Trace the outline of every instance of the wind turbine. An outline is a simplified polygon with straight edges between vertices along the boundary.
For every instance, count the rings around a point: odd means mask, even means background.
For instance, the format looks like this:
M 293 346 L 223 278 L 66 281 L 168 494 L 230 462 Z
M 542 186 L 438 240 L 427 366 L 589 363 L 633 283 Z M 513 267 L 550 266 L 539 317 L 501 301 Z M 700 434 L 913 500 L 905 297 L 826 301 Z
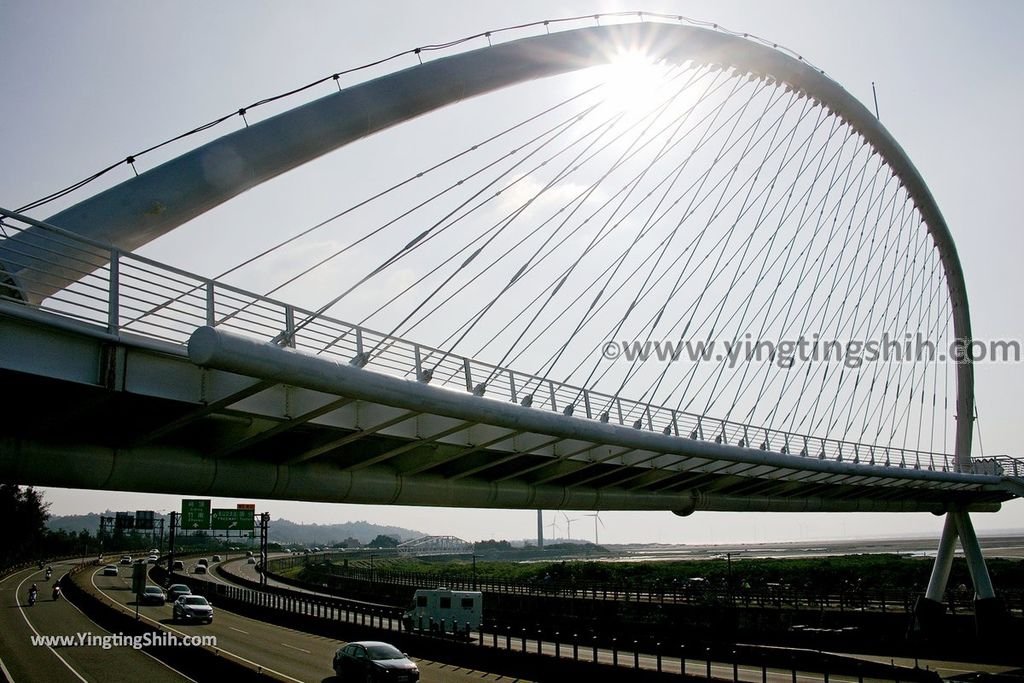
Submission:
M 549 526 L 551 530 L 549 536 L 553 543 L 555 542 L 556 536 L 556 531 L 557 527 L 555 517 L 553 516 Z
M 598 545 L 598 522 L 603 527 L 605 526 L 604 522 L 600 518 L 600 512 L 596 512 L 584 515 L 590 517 L 594 517 L 595 545 Z
M 569 518 L 568 515 L 563 512 L 563 516 L 565 520 L 567 527 L 567 532 L 568 540 L 572 541 L 571 530 L 571 523 L 575 521 L 579 521 L 580 518 Z

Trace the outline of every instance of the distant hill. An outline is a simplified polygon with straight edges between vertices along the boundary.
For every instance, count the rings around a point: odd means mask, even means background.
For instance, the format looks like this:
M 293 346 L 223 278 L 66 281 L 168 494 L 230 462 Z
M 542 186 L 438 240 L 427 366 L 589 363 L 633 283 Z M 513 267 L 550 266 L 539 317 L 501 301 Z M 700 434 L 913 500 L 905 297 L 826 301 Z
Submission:
M 301 524 L 282 519 L 271 519 L 269 540 L 281 543 L 299 543 L 309 545 L 330 545 L 353 537 L 365 544 L 381 534 L 395 537 L 402 541 L 425 536 L 423 532 L 392 526 L 375 524 L 364 521 L 358 521 L 335 524 Z M 109 510 L 102 513 L 91 513 L 80 515 L 52 516 L 48 522 L 48 527 L 53 531 L 62 530 L 76 533 L 84 529 L 94 534 L 99 530 L 99 516 L 114 517 L 115 513 Z M 166 516 L 158 514 L 154 518 L 161 519 Z
M 109 517 L 115 516 L 114 512 L 108 510 L 102 513 L 89 513 L 81 515 L 69 515 L 63 516 L 57 515 L 51 516 L 47 523 L 48 528 L 54 531 L 64 531 L 77 533 L 84 529 L 93 535 L 99 530 L 99 519 L 101 515 Z M 154 518 L 161 519 L 163 515 L 156 514 Z
M 325 525 L 315 524 L 299 524 L 286 520 L 272 520 L 270 526 L 269 540 L 281 543 L 300 543 L 308 545 L 330 545 L 334 543 L 341 542 L 350 537 L 358 540 L 362 543 L 367 543 L 381 534 L 395 537 L 402 541 L 425 536 L 423 532 L 397 527 L 373 524 L 365 521 L 359 521 Z

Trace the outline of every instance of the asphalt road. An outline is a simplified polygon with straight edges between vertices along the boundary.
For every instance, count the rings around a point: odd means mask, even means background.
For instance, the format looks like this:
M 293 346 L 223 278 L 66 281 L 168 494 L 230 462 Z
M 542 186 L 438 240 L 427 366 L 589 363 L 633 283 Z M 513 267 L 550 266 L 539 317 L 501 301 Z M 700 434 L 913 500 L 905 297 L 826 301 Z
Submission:
M 859 654 L 837 653 L 844 656 L 882 663 L 894 663 L 899 666 L 910 667 L 917 665 L 937 672 L 944 678 L 973 673 L 1001 673 L 1013 670 L 1013 667 L 939 660 L 915 660 L 911 658 L 876 656 Z M 736 672 L 738 680 L 758 683 L 763 679 L 760 667 L 741 665 Z M 255 565 L 237 562 L 232 564 L 231 572 L 251 580 L 259 580 Z M 712 675 L 717 678 L 731 680 L 733 676 L 732 664 L 712 662 Z M 791 683 L 792 671 L 768 669 L 768 680 L 778 683 Z M 692 659 L 687 661 L 686 672 L 692 675 L 704 676 L 706 672 L 706 661 Z M 661 668 L 665 671 L 680 671 L 679 658 L 663 657 Z M 656 656 L 641 654 L 639 659 L 640 667 L 652 669 L 656 668 Z M 632 651 L 620 652 L 618 658 L 619 666 L 633 666 Z M 811 681 L 820 682 L 822 678 L 820 674 L 803 673 L 797 672 L 797 681 Z M 614 655 L 607 649 L 598 649 L 598 661 L 611 664 Z M 581 644 L 579 650 L 580 657 L 588 660 L 593 658 L 592 648 Z M 541 651 L 551 655 L 555 654 L 555 645 L 549 642 L 542 642 Z M 856 677 L 833 676 L 829 679 L 839 683 L 857 681 Z M 561 643 L 561 656 L 570 656 L 572 649 L 572 643 Z M 537 639 L 526 639 L 526 649 L 531 652 L 537 652 Z M 522 639 L 513 634 L 510 644 L 513 649 L 522 649 Z M 268 584 L 296 590 L 302 590 L 293 586 L 268 579 Z M 229 583 L 214 572 L 210 577 L 219 583 Z M 504 648 L 505 640 L 503 636 L 499 636 L 498 645 Z M 488 633 L 485 637 L 488 644 L 493 642 L 492 636 Z M 316 594 L 312 591 L 302 591 Z
M 217 607 L 214 599 L 215 618 L 212 624 L 180 624 L 172 622 L 172 606 L 140 606 L 140 616 L 178 635 L 196 635 L 211 634 L 217 636 L 217 647 L 224 654 L 258 666 L 283 678 L 295 681 L 334 681 L 331 664 L 334 652 L 344 643 L 333 639 L 301 632 L 241 616 Z M 423 683 L 438 683 L 500 680 L 500 676 L 424 660 L 417 660 Z M 105 577 L 91 571 L 88 579 L 97 590 L 113 600 L 135 610 L 134 597 L 131 593 L 131 580 L 127 570 L 117 577 Z M 190 572 L 194 562 L 186 562 Z
M 52 647 L 32 644 L 32 637 L 40 635 L 76 635 L 82 633 L 98 637 L 108 635 L 107 631 L 96 625 L 64 598 L 51 601 L 53 581 L 71 568 L 71 563 L 53 564 L 54 575 L 51 581 L 45 581 L 43 572 L 36 569 L 19 572 L 0 580 L 0 658 L 7 677 L 15 683 L 42 681 L 58 683 L 79 683 L 86 681 L 138 680 L 150 683 L 192 681 L 144 652 L 128 647 L 69 646 L 65 645 Z M 27 605 L 28 589 L 34 581 L 39 587 L 39 598 L 34 606 Z

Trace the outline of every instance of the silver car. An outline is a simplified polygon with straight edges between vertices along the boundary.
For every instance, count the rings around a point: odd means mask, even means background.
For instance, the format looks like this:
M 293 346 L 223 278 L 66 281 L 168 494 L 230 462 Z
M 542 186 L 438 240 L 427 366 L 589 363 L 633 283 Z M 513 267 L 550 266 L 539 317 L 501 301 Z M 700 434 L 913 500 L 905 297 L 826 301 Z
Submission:
M 173 616 L 175 620 L 186 621 L 204 621 L 211 624 L 213 620 L 213 609 L 205 597 L 197 595 L 184 595 L 175 601 L 173 609 Z

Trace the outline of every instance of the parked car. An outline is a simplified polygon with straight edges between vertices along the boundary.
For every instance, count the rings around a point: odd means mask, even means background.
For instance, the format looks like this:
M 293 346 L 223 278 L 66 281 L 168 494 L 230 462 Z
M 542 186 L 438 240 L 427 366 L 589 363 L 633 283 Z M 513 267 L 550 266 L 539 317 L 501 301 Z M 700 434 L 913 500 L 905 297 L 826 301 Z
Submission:
M 335 652 L 332 665 L 337 677 L 345 681 L 356 680 L 375 681 L 389 681 L 412 683 L 419 680 L 419 669 L 406 655 L 390 644 L 377 641 L 359 641 L 349 643 Z
M 132 563 L 132 559 L 130 555 L 123 555 L 120 559 L 120 564 L 123 565 L 131 565 Z
M 147 585 L 139 598 L 140 604 L 149 604 L 164 605 L 166 600 L 165 594 L 158 586 L 152 585 Z
M 103 576 L 118 576 L 118 567 L 115 565 L 108 565 L 103 568 L 102 573 Z
M 185 571 L 185 566 L 183 561 L 179 560 L 175 560 L 172 564 L 172 571 Z
M 173 603 L 182 596 L 191 594 L 191 590 L 187 585 L 178 583 L 180 584 L 173 584 L 168 587 L 166 594 L 166 600 Z
M 208 623 L 212 623 L 213 617 L 213 608 L 203 596 L 189 594 L 179 598 L 174 602 L 173 613 L 174 620 L 193 621 L 204 621 Z

